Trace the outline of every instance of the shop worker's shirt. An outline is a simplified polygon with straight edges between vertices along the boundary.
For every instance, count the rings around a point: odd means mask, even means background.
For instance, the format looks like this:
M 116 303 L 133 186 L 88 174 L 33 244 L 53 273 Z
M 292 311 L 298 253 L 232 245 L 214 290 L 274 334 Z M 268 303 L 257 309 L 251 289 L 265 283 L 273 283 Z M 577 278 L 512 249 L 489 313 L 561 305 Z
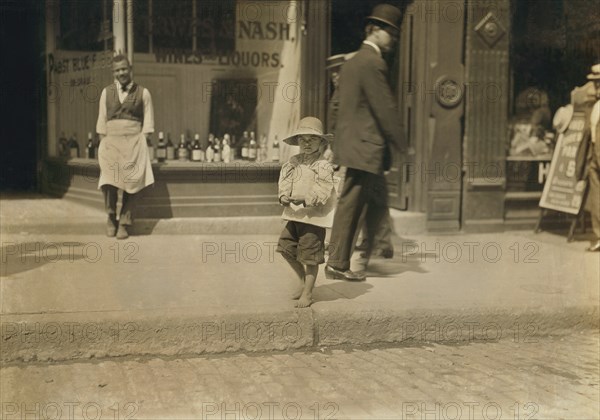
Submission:
M 152 134 L 154 131 L 154 115 L 152 99 L 148 90 L 144 87 L 142 97 L 144 108 L 144 116 L 141 133 L 145 134 Z M 106 126 L 107 120 L 106 93 L 106 88 L 103 88 L 99 102 L 99 111 L 96 130 L 97 133 L 105 135 L 107 134 Z M 134 82 L 130 82 L 127 86 L 126 90 L 122 90 L 122 85 L 117 81 L 115 81 L 120 102 L 123 103 L 128 95 L 130 90 Z
M 596 144 L 600 143 L 600 139 L 598 139 L 598 124 L 600 124 L 600 100 L 596 101 L 593 107 L 592 112 L 590 117 L 591 121 L 591 141 Z

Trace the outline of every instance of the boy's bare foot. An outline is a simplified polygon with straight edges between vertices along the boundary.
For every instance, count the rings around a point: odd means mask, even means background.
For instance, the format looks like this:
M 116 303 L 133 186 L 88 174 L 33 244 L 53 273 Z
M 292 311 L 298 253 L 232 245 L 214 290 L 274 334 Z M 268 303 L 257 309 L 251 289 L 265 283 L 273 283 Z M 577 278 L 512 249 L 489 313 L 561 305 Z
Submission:
M 303 276 L 300 278 L 298 278 L 296 291 L 291 295 L 292 300 L 296 300 L 300 298 L 304 290 L 305 282 L 305 277 Z M 302 270 L 304 271 L 304 269 L 302 266 Z
M 298 308 L 303 308 L 308 307 L 313 303 L 312 300 L 311 295 L 306 295 L 302 294 L 295 306 Z
M 299 289 L 292 294 L 292 300 L 296 300 L 300 298 L 303 292 L 303 287 L 300 287 Z

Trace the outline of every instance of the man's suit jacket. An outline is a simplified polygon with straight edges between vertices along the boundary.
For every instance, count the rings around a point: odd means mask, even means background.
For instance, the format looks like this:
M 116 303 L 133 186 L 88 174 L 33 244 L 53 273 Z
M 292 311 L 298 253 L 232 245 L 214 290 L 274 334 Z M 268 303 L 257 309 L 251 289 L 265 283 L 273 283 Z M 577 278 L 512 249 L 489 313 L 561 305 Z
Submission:
M 400 117 L 395 100 L 388 82 L 388 68 L 384 60 L 372 46 L 364 43 L 355 56 L 343 65 L 340 75 L 339 92 L 339 110 L 337 118 L 334 145 L 334 153 L 336 164 L 380 175 L 391 167 L 391 146 L 401 152 L 405 152 L 406 144 L 400 123 Z

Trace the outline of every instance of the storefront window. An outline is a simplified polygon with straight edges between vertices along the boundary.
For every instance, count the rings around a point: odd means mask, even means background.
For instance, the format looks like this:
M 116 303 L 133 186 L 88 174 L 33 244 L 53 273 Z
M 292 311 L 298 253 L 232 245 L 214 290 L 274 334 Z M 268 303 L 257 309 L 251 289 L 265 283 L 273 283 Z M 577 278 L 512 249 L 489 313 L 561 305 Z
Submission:
M 568 102 L 570 92 L 574 87 L 583 83 L 590 67 L 600 58 L 598 47 L 600 40 L 600 13 L 597 6 L 597 1 L 591 0 L 567 1 L 561 0 L 512 1 L 513 15 L 513 22 L 511 59 L 514 82 L 515 96 L 526 89 L 534 87 L 547 92 L 550 108 L 554 110 Z
M 235 0 L 222 0 L 218 1 L 210 0 L 135 0 L 134 5 L 134 15 L 136 20 L 134 26 L 135 38 L 134 47 L 136 52 L 149 53 L 168 53 L 192 51 L 200 54 L 216 55 L 232 52 L 235 47 Z
M 177 143 L 183 133 L 185 139 L 198 137 L 203 141 L 214 135 L 222 142 L 226 134 L 231 138 L 230 146 L 240 146 L 233 140 L 242 138 L 244 131 L 271 147 L 276 137 L 280 140 L 286 136 L 299 119 L 301 104 L 300 70 L 303 34 L 302 29 L 303 3 L 294 0 L 257 2 L 249 0 L 134 0 L 133 20 L 134 42 L 133 67 L 135 81 L 149 90 L 153 98 L 155 133 L 151 140 L 156 145 L 160 131 Z M 103 88 L 114 80 L 111 70 L 112 40 L 107 39 L 90 48 L 70 52 L 61 47 L 50 52 L 49 80 L 50 92 L 48 102 L 55 110 L 55 138 L 72 139 L 79 145 L 80 157 L 84 157 L 89 135 L 94 137 L 100 95 Z M 112 15 L 112 0 L 82 0 L 76 3 L 94 4 L 98 21 L 95 32 L 96 38 L 102 21 L 103 5 L 107 6 L 108 16 Z M 81 27 L 76 21 L 71 28 L 66 20 L 60 31 L 74 34 Z M 61 155 L 58 145 L 49 146 L 49 155 Z M 282 160 L 286 158 L 288 145 L 279 144 Z M 60 5 L 70 4 L 69 0 L 60 0 Z
M 221 0 L 217 1 L 199 1 L 197 7 L 196 23 L 197 45 L 197 51 L 210 55 L 219 55 L 231 53 L 235 50 L 235 31 L 236 27 L 235 4 L 235 0 Z
M 192 46 L 192 33 L 194 20 L 192 13 L 192 0 L 186 0 L 172 1 L 168 0 L 152 0 L 151 4 L 152 8 L 152 31 L 153 47 L 156 49 L 163 49 L 177 48 L 190 49 Z
M 584 84 L 589 68 L 599 59 L 597 46 L 600 38 L 599 14 L 596 1 L 582 0 L 576 2 L 561 0 L 537 0 L 521 1 L 513 0 L 512 5 L 513 18 L 512 23 L 511 60 L 513 84 L 512 119 L 510 141 L 508 148 L 509 156 L 529 156 L 546 155 L 552 152 L 553 143 L 551 122 L 552 116 L 557 109 L 570 101 L 570 93 L 574 87 Z
M 87 51 L 102 51 L 104 48 L 104 42 L 102 36 L 104 26 L 102 18 L 105 14 L 103 9 L 107 0 L 88 0 L 84 1 L 76 0 L 60 0 L 60 26 L 61 30 L 59 40 L 60 49 L 64 50 Z
M 150 16 L 149 0 L 136 0 L 133 5 L 134 11 L 134 15 L 136 20 L 134 23 L 134 48 L 135 52 L 147 53 L 150 52 L 150 47 L 151 41 L 149 32 L 150 32 Z

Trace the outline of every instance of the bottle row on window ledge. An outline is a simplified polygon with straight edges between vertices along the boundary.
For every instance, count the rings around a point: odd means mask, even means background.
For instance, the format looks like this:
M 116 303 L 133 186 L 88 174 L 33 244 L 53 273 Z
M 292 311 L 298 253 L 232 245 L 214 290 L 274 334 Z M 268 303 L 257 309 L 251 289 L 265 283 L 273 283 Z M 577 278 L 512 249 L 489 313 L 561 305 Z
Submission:
M 197 133 L 194 137 L 194 141 L 188 136 L 181 134 L 179 145 L 175 145 L 168 133 L 166 140 L 163 132 L 159 132 L 157 145 L 155 146 L 150 136 L 147 137 L 148 154 L 151 162 L 164 163 L 178 162 L 211 163 L 225 163 L 246 161 L 251 162 L 280 162 L 280 154 L 278 136 L 275 135 L 269 151 L 267 136 L 263 135 L 258 143 L 255 138 L 255 133 L 245 131 L 240 139 L 225 133 L 221 140 L 210 133 L 207 139 L 201 139 Z M 82 157 L 79 143 L 75 133 L 67 140 L 63 132 L 59 139 L 57 153 L 60 158 L 76 158 L 97 159 L 100 140 L 89 132 L 87 143 Z

